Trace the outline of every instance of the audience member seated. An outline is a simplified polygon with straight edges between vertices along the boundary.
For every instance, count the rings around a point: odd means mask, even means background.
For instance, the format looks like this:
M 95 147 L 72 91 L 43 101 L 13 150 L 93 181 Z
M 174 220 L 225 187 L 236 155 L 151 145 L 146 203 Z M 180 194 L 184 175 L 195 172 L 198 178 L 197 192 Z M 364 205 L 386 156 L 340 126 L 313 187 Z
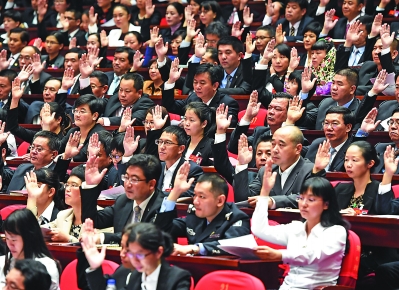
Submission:
M 69 69 L 73 69 L 73 81 L 70 85 L 69 88 L 60 90 L 58 93 L 67 93 L 68 95 L 73 94 L 78 94 L 80 86 L 79 83 L 80 70 L 79 67 L 79 59 L 81 59 L 83 54 L 85 53 L 85 51 L 79 48 L 75 47 L 68 50 L 65 55 L 64 62 L 64 67 L 66 71 L 69 67 Z
M 193 178 L 189 179 L 190 164 L 187 162 L 180 168 L 173 188 L 167 199 L 164 200 L 160 212 L 155 219 L 154 224 L 163 230 L 170 233 L 175 239 L 178 237 L 186 237 L 188 240 L 188 245 L 183 245 L 175 244 L 173 254 L 185 256 L 189 254 L 196 255 L 206 255 L 211 256 L 216 255 L 227 254 L 218 247 L 220 239 L 227 239 L 250 234 L 249 225 L 249 217 L 244 213 L 238 209 L 234 203 L 226 203 L 228 191 L 227 183 L 221 177 L 214 173 L 207 173 L 200 176 L 195 187 L 193 205 L 189 206 L 186 217 L 181 218 L 177 218 L 177 213 L 175 207 L 176 202 L 180 195 L 190 188 L 194 180 Z
M 139 50 L 142 48 L 143 44 L 144 41 L 142 36 L 139 32 L 135 31 L 130 31 L 124 35 L 124 46 L 129 47 L 135 51 Z
M 20 164 L 15 171 L 5 172 L 3 162 L 0 163 L 0 170 L 2 177 L 2 181 L 3 185 L 8 185 L 7 193 L 14 190 L 23 190 L 25 186 L 24 176 L 25 178 L 26 173 L 32 170 L 37 170 L 43 168 L 48 168 L 57 173 L 59 177 L 63 178 L 65 176 L 69 163 L 69 162 L 59 159 L 56 163 L 54 160 L 58 153 L 60 145 L 60 139 L 55 133 L 48 131 L 38 131 L 33 138 L 32 144 L 30 147 L 30 162 Z
M 102 33 L 92 33 L 88 34 L 87 38 L 87 42 L 86 49 L 88 50 L 89 55 L 92 49 L 99 49 L 98 55 L 103 58 L 102 59 L 97 67 L 102 68 L 111 68 L 112 66 L 112 62 L 107 58 L 108 40 L 107 36 L 105 31 L 104 30 L 100 32 Z M 72 40 L 70 44 L 69 43 L 69 48 L 77 47 L 76 46 L 76 41 Z
M 200 4 L 200 8 L 198 12 L 199 14 L 200 23 L 199 28 L 200 29 L 202 34 L 205 34 L 205 30 L 209 25 L 210 23 L 215 22 L 219 22 L 224 23 L 225 21 L 222 16 L 222 10 L 218 2 L 214 1 L 204 1 Z
M 270 190 L 269 208 L 272 209 L 288 207 L 297 208 L 297 197 L 303 182 L 311 177 L 318 176 L 324 176 L 325 174 L 317 159 L 314 164 L 300 155 L 304 138 L 302 133 L 296 126 L 287 126 L 274 131 L 272 139 L 272 148 L 273 172 L 279 173 L 277 176 L 277 182 Z M 234 178 L 234 193 L 236 202 L 247 200 L 251 206 L 255 204 L 261 191 L 265 173 L 265 166 L 260 169 L 256 178 L 250 184 L 248 181 L 248 175 L 247 171 L 248 164 L 252 159 L 252 152 L 249 150 L 246 136 L 242 135 L 239 141 L 239 155 Z
M 85 181 L 81 187 L 82 214 L 81 219 L 85 221 L 88 217 L 93 220 L 95 228 L 102 229 L 110 227 L 114 227 L 114 233 L 103 233 L 97 243 L 120 243 L 121 239 L 121 233 L 124 227 L 132 222 L 151 222 L 160 209 L 164 196 L 162 192 L 157 189 L 157 182 L 162 172 L 161 162 L 155 156 L 144 154 L 133 155 L 127 164 L 127 168 L 122 177 L 122 181 L 124 182 L 125 194 L 120 195 L 115 201 L 114 205 L 105 208 L 101 211 L 97 211 L 96 205 L 98 197 L 101 191 L 100 184 L 107 170 L 99 171 L 95 156 L 91 156 L 87 162 L 85 172 Z
M 151 80 L 145 80 L 143 86 L 143 93 L 150 95 L 148 96 L 157 95 L 162 95 L 162 86 L 164 83 L 158 68 L 157 61 L 156 59 L 152 59 L 149 63 L 149 76 Z M 177 89 L 176 91 L 175 89 L 175 95 L 179 94 Z
M 268 210 L 270 206 L 271 198 L 269 197 L 278 181 L 276 173 L 272 172 L 272 160 L 266 163 L 261 194 L 258 200 L 253 216 L 251 229 L 254 235 L 263 240 L 288 247 L 286 250 L 276 250 L 266 246 L 258 246 L 255 251 L 256 255 L 263 260 L 289 264 L 290 269 L 280 289 L 290 289 L 294 287 L 307 289 L 323 285 L 336 285 L 340 273 L 342 261 L 345 255 L 349 225 L 340 214 L 334 189 L 328 180 L 318 177 L 307 179 L 300 188 L 298 202 L 301 216 L 305 221 L 293 221 L 289 224 L 283 225 L 269 226 L 268 219 Z M 315 270 L 319 275 L 313 275 Z
M 15 287 L 18 289 L 32 290 L 41 289 L 50 289 L 52 283 L 51 278 L 45 266 L 41 262 L 31 259 L 25 259 L 21 260 L 17 260 L 13 268 L 9 272 L 5 278 L 5 289 Z
M 392 100 L 388 100 L 384 102 L 379 105 L 378 110 L 377 120 L 381 121 L 377 128 L 378 131 L 389 131 L 390 127 L 389 121 L 392 117 L 394 113 L 394 111 L 398 108 L 399 104 L 399 74 L 395 74 L 395 82 L 396 86 L 394 95 L 395 97 L 396 98 Z
M 11 107 L 12 97 L 11 91 L 12 89 L 12 84 L 13 80 L 17 78 L 17 73 L 13 70 L 8 69 L 0 70 L 0 108 L 0 112 L 6 116 Z M 24 123 L 24 119 L 28 109 L 29 105 L 23 100 L 19 100 L 18 105 L 17 103 L 18 110 L 20 114 L 18 117 L 18 123 Z M 5 51 L 3 50 L 0 55 L 0 59 L 1 58 L 5 57 Z
M 181 43 L 185 38 L 186 36 L 186 32 L 183 30 L 178 30 L 171 36 L 170 45 L 171 55 L 169 55 L 169 58 L 173 60 L 174 58 L 178 56 L 178 50 Z
M 131 15 L 130 22 L 136 26 L 143 27 L 147 27 L 155 25 L 159 25 L 162 17 L 160 12 L 155 9 L 155 5 L 153 5 L 151 0 L 136 0 L 136 5 L 131 7 L 130 14 Z M 149 40 L 149 35 L 145 36 L 145 31 L 142 31 L 143 35 L 143 42 Z
M 7 55 L 6 57 L 2 55 L 1 60 L 1 65 L 0 69 L 3 70 L 7 68 L 10 69 L 20 69 L 19 62 L 19 56 L 22 49 L 28 44 L 29 40 L 29 35 L 26 29 L 21 28 L 17 27 L 10 30 L 8 46 Z
M 64 38 L 64 34 L 63 33 L 58 31 L 55 31 L 46 37 L 45 44 L 45 48 L 47 55 L 48 56 L 41 56 L 41 61 L 44 62 L 45 60 L 45 64 L 44 68 L 49 69 L 60 69 L 64 68 L 64 56 L 60 54 L 64 47 L 64 43 L 66 42 Z
M 266 13 L 263 20 L 262 21 L 262 25 L 269 25 L 276 26 L 277 21 L 280 19 L 281 15 L 284 15 L 285 11 L 285 3 L 281 2 L 277 0 L 271 1 L 273 0 L 268 0 L 266 6 Z
M 104 127 L 97 123 L 99 116 L 103 114 L 104 109 L 102 101 L 93 95 L 82 95 L 75 102 L 75 109 L 73 110 L 75 125 L 76 127 L 70 129 L 61 142 L 59 153 L 63 153 L 62 158 L 63 160 L 72 159 L 76 162 L 84 162 L 87 160 L 88 146 L 90 138 L 94 133 L 104 130 Z
M 319 35 L 322 29 L 322 27 L 320 23 L 314 21 L 314 22 L 309 23 L 304 29 L 303 40 L 304 49 L 306 50 L 300 57 L 299 66 L 308 67 L 312 66 L 311 65 L 311 48 L 316 42 L 319 38 Z M 330 1 L 330 3 L 332 2 L 334 1 Z
M 252 59 L 253 65 L 259 61 L 262 57 L 267 45 L 271 39 L 275 38 L 275 29 L 273 26 L 269 25 L 265 25 L 260 27 L 256 30 L 254 39 L 255 41 L 252 46 L 252 48 L 256 48 L 256 49 L 259 54 L 260 55 L 254 54 L 252 54 Z M 247 45 L 246 48 L 246 52 L 248 52 L 249 45 Z M 252 42 L 252 35 L 251 37 L 251 44 Z M 252 49 L 251 54 L 253 51 Z
M 166 10 L 166 15 L 165 13 L 166 22 L 169 27 L 161 29 L 160 32 L 164 41 L 164 43 L 170 43 L 172 37 L 178 29 L 179 30 L 185 30 L 184 26 L 185 18 L 184 11 L 184 7 L 181 3 L 177 2 L 171 2 L 167 5 Z M 143 28 L 142 35 L 146 33 Z
M 91 6 L 95 9 L 89 8 L 94 12 L 91 14 L 97 14 L 97 22 L 100 26 L 105 27 L 114 24 L 113 21 L 113 8 L 115 4 L 112 0 L 106 0 L 104 1 L 96 1 L 96 3 L 92 3 L 95 5 Z
M 51 278 L 51 285 L 50 290 L 59 290 L 59 284 L 60 270 L 57 263 L 53 258 L 45 243 L 40 227 L 33 213 L 27 209 L 20 209 L 11 213 L 3 223 L 3 227 L 6 238 L 6 252 L 5 256 L 0 256 L 0 287 L 4 287 L 6 282 L 6 275 L 14 266 L 19 261 L 26 259 L 33 259 L 44 265 Z M 35 283 L 35 287 L 39 286 Z
M 5 32 L 5 33 L 0 35 L 0 41 L 2 44 L 2 48 L 7 48 L 9 42 L 9 38 L 10 30 L 21 26 L 22 20 L 22 16 L 20 12 L 15 10 L 8 10 L 4 12 L 3 16 L 3 20 L 2 27 L 4 28 Z
M 76 40 L 76 45 L 79 46 L 86 46 L 87 42 L 86 36 L 86 32 L 82 30 L 80 30 L 80 27 L 82 15 L 81 11 L 73 8 L 69 8 L 65 11 L 64 16 L 64 21 L 62 21 L 64 37 L 66 41 L 67 41 L 65 45 L 69 45 L 69 44 L 74 37 Z
M 108 77 L 105 73 L 101 71 L 95 70 L 89 75 L 89 79 L 90 83 L 85 87 L 81 87 L 80 90 L 80 95 L 89 94 L 91 93 L 96 97 L 102 100 L 104 104 L 104 109 L 109 99 L 106 97 L 108 89 Z M 83 82 L 82 77 L 80 77 L 80 83 L 82 86 Z

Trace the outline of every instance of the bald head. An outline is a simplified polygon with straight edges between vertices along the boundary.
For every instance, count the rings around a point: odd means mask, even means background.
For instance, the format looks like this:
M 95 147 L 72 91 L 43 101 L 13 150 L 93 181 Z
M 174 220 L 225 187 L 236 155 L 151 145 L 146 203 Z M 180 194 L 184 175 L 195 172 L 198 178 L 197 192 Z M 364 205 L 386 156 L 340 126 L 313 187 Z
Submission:
M 298 128 L 294 126 L 285 126 L 275 131 L 272 138 L 272 158 L 274 163 L 279 166 L 282 171 L 289 167 L 297 161 L 300 156 L 304 139 L 302 132 Z
M 275 133 L 279 132 L 279 134 L 286 135 L 288 138 L 294 145 L 303 144 L 304 140 L 304 137 L 302 132 L 298 127 L 294 126 L 286 126 L 279 128 Z

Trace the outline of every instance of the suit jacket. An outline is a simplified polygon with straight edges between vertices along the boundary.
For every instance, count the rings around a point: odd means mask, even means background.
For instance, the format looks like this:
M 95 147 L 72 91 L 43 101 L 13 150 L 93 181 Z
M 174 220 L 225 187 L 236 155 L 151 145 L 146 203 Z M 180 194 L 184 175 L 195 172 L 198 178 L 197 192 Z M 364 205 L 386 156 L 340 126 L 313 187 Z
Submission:
M 108 87 L 112 84 L 114 77 L 114 73 L 113 71 L 109 71 L 104 73 L 107 75 L 108 79 Z M 119 88 L 119 84 L 115 90 L 115 92 L 118 92 Z
M 43 71 L 40 75 L 39 81 L 37 81 L 33 83 L 32 82 L 31 80 L 27 82 L 27 83 L 24 90 L 24 94 L 43 94 L 44 87 L 46 83 L 52 76 L 49 74 Z
M 18 123 L 23 125 L 25 116 L 27 113 L 29 105 L 21 98 L 18 105 L 18 113 L 19 111 L 18 118 Z M 1 109 L 0 107 L 0 110 L 6 111 L 5 112 L 6 117 L 9 110 L 10 110 L 10 106 L 12 97 L 10 95 L 7 102 Z M 8 124 L 6 127 L 6 131 L 8 131 Z
M 155 105 L 153 101 L 149 97 L 147 94 L 143 94 L 133 105 L 132 110 L 132 119 L 137 118 L 133 125 L 138 126 L 142 125 L 142 123 L 145 119 L 147 110 L 151 107 Z M 122 106 L 119 100 L 118 92 L 112 96 L 110 98 L 107 103 L 106 108 L 105 106 L 104 116 L 109 118 L 111 125 L 120 125 L 121 117 L 116 117 L 115 114 L 118 109 Z
M 51 62 L 53 63 L 52 66 L 49 66 L 49 57 L 50 56 L 46 55 L 41 56 L 41 62 L 44 63 L 42 62 L 46 61 L 46 68 L 57 68 L 59 69 L 64 68 L 64 56 L 60 54 Z
M 22 163 L 24 164 L 20 164 L 14 172 L 11 180 L 7 189 L 7 193 L 10 193 L 10 191 L 17 190 L 22 190 L 25 186 L 25 182 L 24 177 L 26 173 L 32 170 L 34 170 L 34 166 L 30 163 Z M 69 161 L 60 159 L 56 162 L 58 163 L 53 162 L 48 168 L 52 169 L 57 173 L 60 178 L 60 179 L 64 177 L 67 171 L 69 165 Z M 3 166 L 0 162 L 0 171 L 3 175 Z
M 50 228 L 56 228 L 68 234 L 69 234 L 72 226 L 74 217 L 74 213 L 72 208 L 69 208 L 59 212 L 56 219 L 47 224 Z M 79 242 L 79 239 L 74 238 L 73 236 L 72 241 L 73 242 Z
M 194 177 L 195 179 L 189 190 L 182 194 L 181 197 L 190 197 L 194 196 L 194 188 L 196 184 L 197 179 L 203 174 L 203 171 L 201 167 L 194 162 L 190 160 L 189 162 L 190 164 L 190 171 L 188 175 L 188 179 Z M 186 161 L 183 156 L 182 156 L 173 174 L 169 188 L 170 190 L 173 188 L 175 179 L 177 174 L 178 170 L 183 164 Z M 162 168 L 162 172 L 158 180 L 157 184 L 158 190 L 162 191 L 166 163 L 165 162 L 161 162 Z M 169 191 L 163 191 L 164 195 L 169 195 Z
M 97 186 L 89 189 L 81 189 L 82 215 L 82 220 L 89 218 L 93 220 L 95 228 L 102 229 L 110 227 L 114 227 L 114 233 L 105 233 L 105 238 L 104 243 L 120 243 L 121 233 L 124 227 L 132 221 L 133 213 L 133 200 L 127 198 L 125 194 L 119 196 L 113 205 L 105 208 L 101 211 L 98 211 L 96 206 L 98 197 L 101 192 L 101 186 Z M 142 215 L 141 222 L 152 222 L 156 213 L 158 212 L 161 206 L 164 196 L 158 189 L 154 193 Z
M 380 182 L 373 179 L 366 187 L 363 197 L 363 201 L 364 207 L 362 208 L 368 210 L 368 214 L 385 214 L 379 212 L 376 206 L 375 200 L 378 194 L 378 189 Z M 355 192 L 355 188 L 353 183 L 338 183 L 335 187 L 335 191 L 337 196 L 338 204 L 340 209 L 347 209 L 350 205 L 350 201 L 353 196 Z M 392 200 L 394 197 L 392 190 L 388 191 L 390 192 L 384 193 L 385 197 L 390 197 Z
M 311 177 L 318 176 L 325 176 L 325 171 L 323 170 L 314 175 L 312 171 L 314 164 L 308 160 L 301 157 L 298 162 L 289 175 L 285 183 L 283 188 L 281 188 L 281 177 L 278 172 L 279 168 L 277 165 L 273 165 L 272 171 L 277 173 L 275 185 L 269 195 L 274 199 L 277 208 L 282 208 L 286 207 L 297 208 L 298 206 L 296 200 L 299 194 L 303 181 Z M 247 170 L 243 170 L 234 176 L 234 186 L 235 202 L 243 201 L 247 200 L 249 196 L 254 196 L 259 195 L 263 182 L 264 166 L 259 171 L 257 176 L 250 185 L 248 182 L 247 177 L 248 177 Z
M 78 256 L 78 262 L 77 266 L 78 282 L 79 289 L 92 289 L 105 290 L 107 285 L 107 279 L 114 279 L 116 283 L 116 289 L 120 290 L 125 289 L 127 285 L 132 277 L 132 270 L 124 267 L 123 264 L 119 266 L 112 275 L 104 275 L 102 268 L 101 266 L 93 271 L 87 272 L 86 273 L 86 269 L 90 267 L 90 266 L 86 260 L 85 255 L 80 248 L 77 252 Z M 79 255 L 83 256 L 84 262 L 85 268 L 83 265 L 79 265 L 80 261 Z M 127 281 L 129 273 L 130 275 L 129 280 Z M 141 276 L 137 278 L 139 278 L 141 282 Z M 79 283 L 84 283 L 83 285 Z
M 276 27 L 278 24 L 282 24 L 282 27 L 284 33 L 285 31 L 285 36 L 288 42 L 294 42 L 298 40 L 303 40 L 304 29 L 307 25 L 313 21 L 313 18 L 310 17 L 306 15 L 301 19 L 296 35 L 297 36 L 290 36 L 289 37 L 290 33 L 289 21 L 284 18 L 280 19 L 276 22 Z
M 72 37 L 76 38 L 76 45 L 79 46 L 86 46 L 87 42 L 86 36 L 86 32 L 82 30 L 79 29 L 75 35 Z M 65 40 L 66 40 L 68 44 L 68 46 L 70 41 L 69 38 L 69 34 L 66 30 L 65 32 L 63 32 Z
M 390 145 L 394 148 L 396 147 L 395 143 L 391 142 L 393 143 L 377 143 L 375 146 L 376 151 L 378 156 L 379 156 L 379 161 L 380 161 L 378 165 L 374 166 L 375 167 L 371 169 L 374 170 L 371 172 L 376 173 L 384 173 L 385 169 L 384 158 L 384 154 L 386 149 L 388 145 Z M 398 168 L 395 173 L 395 174 L 399 174 L 399 166 Z
M 334 39 L 344 39 L 346 34 L 346 28 L 348 20 L 346 17 L 341 17 L 337 22 L 335 26 L 328 34 L 328 36 Z
M 183 116 L 185 112 L 186 105 L 192 102 L 203 102 L 195 93 L 190 94 L 185 100 L 174 100 L 174 89 L 165 90 L 163 89 L 162 101 L 162 105 L 166 108 L 168 112 L 177 114 Z M 237 124 L 238 113 L 239 109 L 238 102 L 228 95 L 220 92 L 218 89 L 215 95 L 209 105 L 209 107 L 217 109 L 221 103 L 223 103 L 228 106 L 228 115 L 232 115 L 231 127 Z
M 225 203 L 223 208 L 219 214 L 208 224 L 206 218 L 200 218 L 196 216 L 194 206 L 190 205 L 187 212 L 187 216 L 182 218 L 177 218 L 177 211 L 175 210 L 159 213 L 156 217 L 154 223 L 156 225 L 161 229 L 171 234 L 173 238 L 182 237 L 187 237 L 188 241 L 188 244 L 202 243 L 208 255 L 214 255 L 227 254 L 218 248 L 219 243 L 218 240 L 231 238 L 246 235 L 250 233 L 249 217 L 243 212 L 233 203 Z
M 383 194 L 377 194 L 375 198 L 374 208 L 376 209 L 377 213 L 377 214 L 386 215 L 384 214 L 393 215 L 398 215 L 399 213 L 399 199 L 392 196 L 392 190 L 388 192 Z
M 203 137 L 194 150 L 191 154 L 190 156 L 194 157 L 198 155 L 201 159 L 201 161 L 191 160 L 201 166 L 214 166 L 214 162 L 210 159 L 213 158 L 213 152 L 212 154 L 211 144 L 213 144 L 214 140 L 206 136 L 204 137 Z M 186 148 L 182 154 L 182 156 L 185 156 L 189 146 L 191 138 L 189 138 L 188 142 L 187 140 Z

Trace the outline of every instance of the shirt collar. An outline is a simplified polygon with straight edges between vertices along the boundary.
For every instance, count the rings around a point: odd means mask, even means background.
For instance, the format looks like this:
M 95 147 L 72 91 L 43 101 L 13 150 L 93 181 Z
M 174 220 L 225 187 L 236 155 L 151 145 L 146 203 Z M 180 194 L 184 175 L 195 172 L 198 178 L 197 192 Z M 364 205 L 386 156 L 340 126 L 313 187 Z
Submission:
M 50 162 L 50 163 L 42 167 L 45 168 L 49 168 L 53 163 L 53 161 Z
M 159 276 L 161 267 L 161 264 L 158 265 L 158 266 L 150 275 L 146 276 L 146 275 L 143 271 L 142 275 L 142 279 L 141 277 L 142 283 L 146 284 L 147 283 L 151 283 L 151 284 L 157 286 L 156 285 L 158 281 Z
M 341 149 L 347 140 L 346 138 L 346 140 L 337 146 L 333 148 L 337 151 L 335 152 L 337 152 Z
M 174 172 L 176 170 L 177 166 L 180 161 L 181 157 L 173 164 L 173 165 L 164 172 L 165 175 L 167 171 L 172 172 Z M 166 169 L 166 165 L 165 163 L 165 167 Z
M 139 206 L 141 210 L 141 215 L 142 215 L 148 204 L 150 200 L 154 194 L 156 192 L 153 192 L 147 199 L 142 202 L 141 202 Z M 134 199 L 133 205 L 133 209 L 138 205 L 136 201 Z
M 232 71 L 229 75 L 233 78 L 238 68 L 238 66 L 236 69 Z M 226 73 L 228 72 L 224 71 L 224 80 L 226 78 L 228 74 Z
M 348 20 L 347 23 L 347 24 L 351 25 L 353 23 L 361 16 L 360 14 L 356 16 L 353 20 L 349 22 Z
M 290 23 L 289 24 L 289 28 L 291 28 L 293 26 L 294 27 L 296 32 L 297 32 L 300 24 L 301 20 L 297 22 L 293 25 Z
M 52 213 L 54 208 L 54 201 L 52 201 L 47 207 L 41 215 L 42 217 L 46 218 L 49 223 L 51 220 Z
M 280 167 L 278 168 L 279 170 L 280 175 L 282 174 L 286 174 L 288 176 L 291 172 L 295 166 L 296 166 L 300 159 L 300 156 L 299 156 L 296 162 L 295 162 L 283 172 L 282 172 Z
M 69 34 L 69 38 L 70 36 L 71 38 L 75 36 L 75 35 L 79 30 L 79 28 L 77 28 L 77 29 Z
M 365 46 L 361 46 L 363 47 L 356 47 L 354 48 L 358 50 L 357 51 L 361 52 L 359 53 L 364 53 L 365 49 Z
M 349 108 L 349 107 L 353 101 L 354 99 L 353 97 L 350 101 L 343 105 L 343 107 Z

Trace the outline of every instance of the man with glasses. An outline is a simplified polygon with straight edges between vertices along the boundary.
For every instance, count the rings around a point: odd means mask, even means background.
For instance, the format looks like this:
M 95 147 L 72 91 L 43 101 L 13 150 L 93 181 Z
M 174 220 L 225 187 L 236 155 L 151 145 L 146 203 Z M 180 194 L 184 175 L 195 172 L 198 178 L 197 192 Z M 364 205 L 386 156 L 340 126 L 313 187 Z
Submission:
M 65 67 L 64 76 L 65 78 L 65 71 L 68 69 L 72 69 L 73 78 L 73 82 L 69 83 L 68 88 L 61 88 L 58 93 L 63 93 L 68 95 L 73 94 L 77 94 L 79 93 L 80 85 L 79 80 L 78 82 L 80 75 L 80 70 L 79 61 L 82 57 L 82 56 L 85 52 L 86 51 L 76 47 L 68 50 L 65 55 L 64 62 L 64 69 Z M 69 73 L 68 76 L 69 78 Z
M 60 141 L 58 135 L 49 131 L 41 131 L 35 134 L 32 144 L 30 147 L 30 163 L 24 163 L 19 165 L 12 175 L 3 176 L 3 169 L 4 167 L 3 162 L 0 162 L 0 169 L 3 179 L 3 185 L 9 184 L 7 190 L 7 194 L 14 190 L 21 190 L 25 188 L 25 182 L 24 177 L 30 170 L 37 170 L 41 168 L 49 168 L 53 170 L 57 173 L 61 180 L 65 177 L 69 162 L 61 159 L 56 162 L 54 160 L 58 153 L 60 146 Z
M 385 101 L 380 104 L 378 108 L 378 112 L 377 119 L 381 121 L 376 130 L 379 131 L 388 131 L 389 129 L 389 121 L 392 115 L 394 110 L 399 106 L 399 74 L 396 74 L 395 79 L 395 100 L 391 100 Z
M 99 185 L 105 174 L 105 170 L 99 173 L 98 163 L 94 157 L 90 157 L 86 165 L 85 174 L 85 182 L 83 182 L 81 191 L 82 211 L 82 222 L 88 218 L 93 220 L 95 228 L 101 229 L 110 227 L 114 227 L 114 233 L 108 233 L 100 234 L 97 241 L 99 243 L 120 243 L 122 230 L 128 224 L 138 222 L 152 222 L 156 214 L 160 209 L 164 196 L 161 191 L 157 189 L 157 181 L 162 172 L 162 168 L 158 159 L 152 155 L 144 154 L 133 155 L 126 165 L 127 167 L 122 177 L 125 193 L 119 196 L 115 201 L 114 205 L 105 208 L 101 211 L 97 211 L 97 199 L 101 191 L 101 187 Z
M 172 189 L 179 168 L 184 164 L 185 160 L 183 156 L 183 153 L 186 147 L 187 139 L 184 129 L 177 126 L 169 126 L 164 129 L 160 138 L 155 140 L 155 142 L 158 146 L 158 154 L 161 161 L 162 169 L 162 173 L 158 181 L 158 189 L 162 191 L 165 195 L 168 195 Z M 190 160 L 190 171 L 188 177 L 197 180 L 199 176 L 203 174 L 203 169 L 194 162 Z M 182 193 L 182 197 L 190 197 L 194 195 L 195 180 L 189 190 Z
M 65 35 L 65 39 L 67 40 L 67 45 L 69 45 L 69 42 L 73 39 L 71 38 L 76 38 L 76 45 L 79 46 L 86 46 L 87 41 L 86 36 L 86 32 L 82 30 L 80 30 L 80 26 L 81 22 L 82 12 L 78 10 L 69 8 L 65 11 L 64 15 L 65 21 L 62 22 L 63 26 L 63 31 Z

